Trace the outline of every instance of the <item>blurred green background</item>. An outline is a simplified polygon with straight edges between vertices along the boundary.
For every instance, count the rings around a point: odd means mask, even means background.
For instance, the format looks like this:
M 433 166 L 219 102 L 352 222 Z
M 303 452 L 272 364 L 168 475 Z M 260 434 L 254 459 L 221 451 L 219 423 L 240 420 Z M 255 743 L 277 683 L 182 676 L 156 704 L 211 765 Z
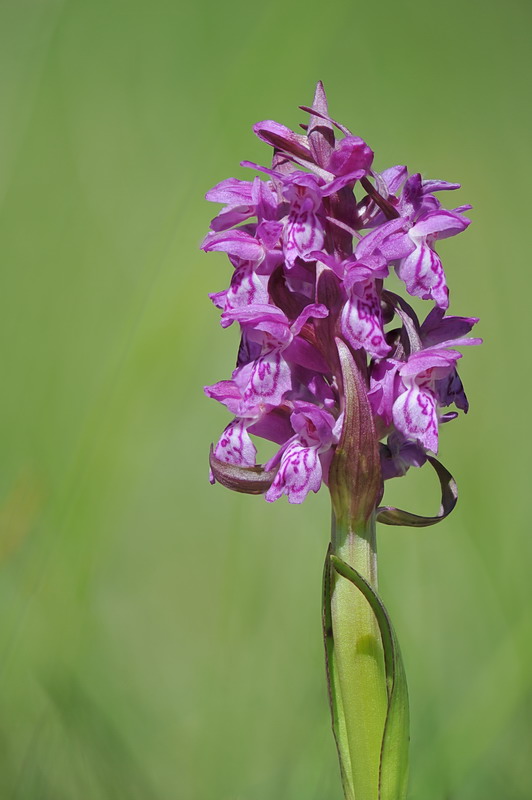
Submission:
M 431 177 L 463 182 L 458 202 L 475 204 L 470 231 L 442 247 L 455 313 L 480 316 L 484 347 L 467 352 L 461 370 L 471 402 L 471 414 L 444 428 L 441 458 L 459 480 L 460 504 L 450 520 L 425 532 L 382 527 L 380 536 L 381 591 L 394 619 L 405 657 L 412 703 L 412 800 L 528 800 L 532 795 L 532 686 L 529 390 L 528 338 L 530 269 L 527 247 L 531 175 L 530 42 L 532 7 L 529 2 L 349 2 L 305 4 L 156 0 L 0 0 L 0 279 L 0 799 L 13 800 L 340 800 L 341 791 L 327 708 L 320 625 L 320 580 L 330 517 L 325 490 L 298 508 L 226 492 L 207 483 L 207 449 L 229 418 L 224 409 L 203 397 L 202 386 L 229 376 L 235 357 L 235 333 L 221 330 L 206 293 L 224 288 L 230 273 L 225 257 L 197 251 L 214 209 L 202 199 L 207 188 L 227 176 L 245 177 L 237 162 L 245 158 L 265 163 L 269 150 L 252 136 L 251 123 L 269 117 L 296 127 L 320 77 L 328 89 L 331 113 L 372 144 L 378 169 L 400 162 Z M 419 512 L 434 512 L 438 500 L 433 478 L 422 471 L 390 486 L 390 499 Z

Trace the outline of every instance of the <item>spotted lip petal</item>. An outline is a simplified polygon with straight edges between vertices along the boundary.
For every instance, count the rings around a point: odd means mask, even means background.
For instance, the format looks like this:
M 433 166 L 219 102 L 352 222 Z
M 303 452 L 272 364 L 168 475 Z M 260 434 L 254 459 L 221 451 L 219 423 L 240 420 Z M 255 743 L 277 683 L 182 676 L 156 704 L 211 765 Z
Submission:
M 279 350 L 274 348 L 271 352 L 267 353 L 239 370 L 236 379 L 243 387 L 243 400 L 246 405 L 279 406 L 285 394 L 292 386 L 290 367 Z
M 437 400 L 431 391 L 423 390 L 413 382 L 407 389 L 396 401 L 393 408 L 393 420 L 397 429 L 407 437 L 418 441 L 428 450 L 437 453 L 438 449 L 438 431 Z
M 386 342 L 383 327 L 380 299 L 375 285 L 375 281 L 370 279 L 355 284 L 342 313 L 342 331 L 349 344 L 356 350 L 363 349 L 372 356 L 379 358 L 384 357 L 390 353 L 391 348 Z
M 227 426 L 221 436 L 214 450 L 215 457 L 222 462 L 239 466 L 254 466 L 256 458 L 256 449 L 251 440 L 247 431 L 248 421 L 244 419 L 236 419 Z
M 335 419 L 331 414 L 311 403 L 300 401 L 290 417 L 290 421 L 294 434 L 266 466 L 268 469 L 279 463 L 279 468 L 275 479 L 266 496 L 266 500 L 271 502 L 286 494 L 289 502 L 299 504 L 305 499 L 309 492 L 317 492 L 321 487 L 323 472 L 321 456 L 329 451 L 336 439 Z
M 277 474 L 266 495 L 266 500 L 272 502 L 278 499 L 285 493 L 290 503 L 300 504 L 310 491 L 317 492 L 321 486 L 322 470 L 317 447 L 306 447 L 295 440 L 287 447 L 282 456 Z
M 397 269 L 398 276 L 405 282 L 406 288 L 410 295 L 426 299 L 433 299 L 441 309 L 448 308 L 449 296 L 445 276 L 440 258 L 434 250 L 425 242 L 421 242 L 401 263 Z

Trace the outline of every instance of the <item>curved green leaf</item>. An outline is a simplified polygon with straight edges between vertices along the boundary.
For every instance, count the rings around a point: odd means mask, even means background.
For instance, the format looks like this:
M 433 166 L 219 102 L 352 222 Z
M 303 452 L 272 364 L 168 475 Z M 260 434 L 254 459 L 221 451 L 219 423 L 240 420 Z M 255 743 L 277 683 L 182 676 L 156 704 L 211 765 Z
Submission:
M 458 497 L 457 484 L 450 472 L 434 457 L 428 455 L 427 459 L 438 475 L 442 492 L 440 509 L 437 515 L 430 517 L 418 515 L 390 506 L 382 506 L 377 509 L 377 521 L 384 524 L 401 526 L 422 527 L 433 525 L 443 520 L 449 515 L 456 505 Z
M 384 651 L 388 698 L 388 708 L 381 749 L 379 777 L 379 800 L 405 800 L 407 791 L 408 775 L 409 721 L 408 692 L 406 678 L 398 641 L 386 608 L 379 597 L 362 575 L 337 556 L 330 555 L 331 564 L 338 573 L 355 585 L 364 596 L 376 617 L 382 640 Z
M 355 800 L 350 751 L 346 728 L 345 716 L 339 684 L 334 648 L 334 641 L 331 614 L 331 545 L 329 545 L 325 560 L 323 578 L 323 612 L 322 619 L 328 692 L 332 721 L 333 733 L 339 757 L 341 776 L 345 800 Z

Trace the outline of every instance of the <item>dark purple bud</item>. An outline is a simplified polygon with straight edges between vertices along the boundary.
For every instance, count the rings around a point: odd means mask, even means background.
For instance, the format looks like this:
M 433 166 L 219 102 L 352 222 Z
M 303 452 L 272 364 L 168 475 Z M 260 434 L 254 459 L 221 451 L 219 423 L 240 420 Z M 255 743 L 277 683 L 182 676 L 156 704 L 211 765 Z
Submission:
M 287 285 L 284 266 L 280 264 L 272 273 L 268 283 L 268 291 L 273 303 L 285 313 L 288 319 L 295 320 L 308 303 L 308 298 L 301 294 L 290 290 Z
M 428 315 L 421 326 L 420 331 L 423 341 L 425 347 L 430 347 L 445 341 L 461 338 L 467 335 L 478 321 L 478 318 L 470 318 L 454 316 L 444 316 L 444 310 L 435 306 Z
M 467 413 L 469 409 L 469 403 L 461 380 L 456 369 L 447 376 L 435 382 L 435 390 L 441 405 L 446 407 L 454 403 L 457 407 Z
M 374 154 L 370 147 L 360 137 L 354 136 L 346 136 L 343 140 L 339 141 L 331 155 L 327 168 L 331 172 L 335 175 L 340 176 L 349 174 L 360 170 L 365 174 L 370 168 L 373 160 Z

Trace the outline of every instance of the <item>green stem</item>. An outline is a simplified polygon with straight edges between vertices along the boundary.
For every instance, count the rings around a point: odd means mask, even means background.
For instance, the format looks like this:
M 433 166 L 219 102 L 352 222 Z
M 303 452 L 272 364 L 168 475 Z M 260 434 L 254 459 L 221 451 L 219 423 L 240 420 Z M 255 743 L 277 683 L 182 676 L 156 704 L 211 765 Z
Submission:
M 383 647 L 377 620 L 366 599 L 352 583 L 336 573 L 331 576 L 331 616 L 334 657 L 336 704 L 341 711 L 345 740 L 339 747 L 343 771 L 349 774 L 347 798 L 352 791 L 355 800 L 379 800 L 379 772 L 381 749 L 388 705 Z M 376 592 L 377 588 L 377 564 L 375 519 L 373 514 L 366 523 L 354 525 L 347 519 L 335 519 L 333 514 L 332 537 L 332 552 L 360 573 Z

